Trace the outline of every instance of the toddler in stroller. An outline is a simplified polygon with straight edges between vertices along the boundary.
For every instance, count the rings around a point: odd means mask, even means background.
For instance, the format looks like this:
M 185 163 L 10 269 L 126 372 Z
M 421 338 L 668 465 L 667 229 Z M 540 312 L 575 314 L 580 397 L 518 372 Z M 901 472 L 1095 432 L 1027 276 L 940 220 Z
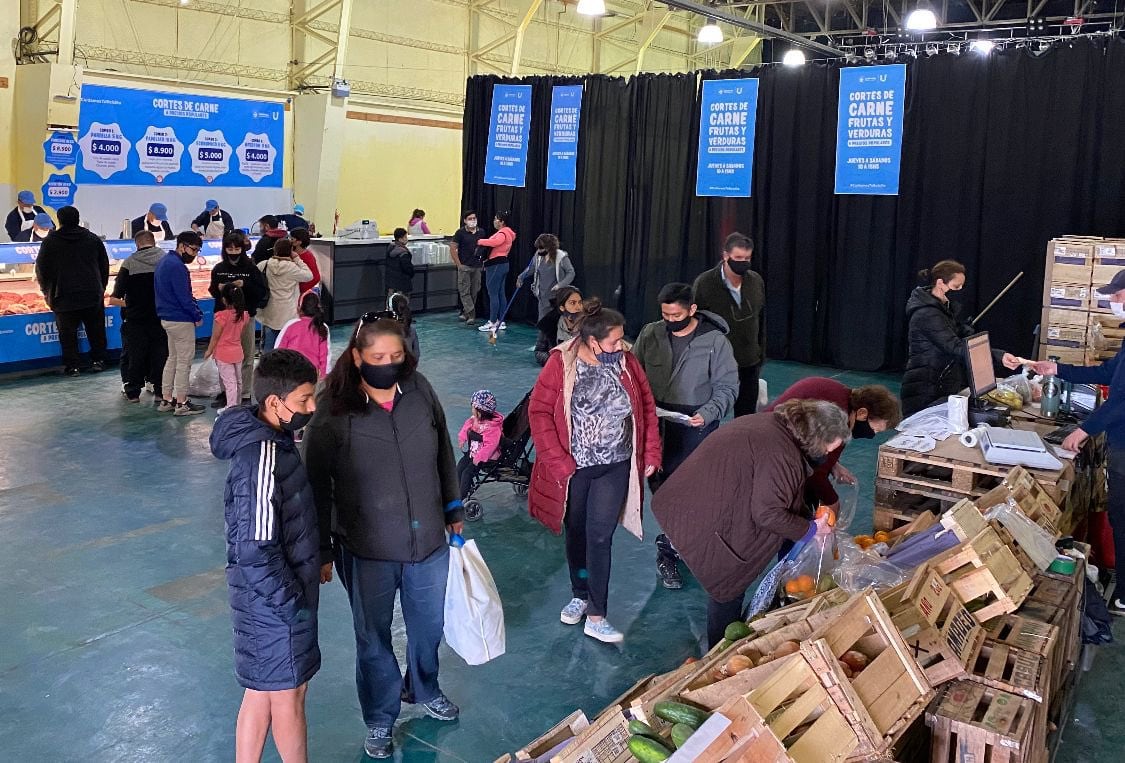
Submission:
M 483 507 L 473 496 L 482 485 L 491 482 L 505 482 L 511 484 L 515 493 L 521 496 L 527 495 L 531 472 L 530 449 L 530 429 L 527 413 L 529 393 L 506 418 L 497 412 L 495 396 L 487 390 L 480 390 L 473 394 L 471 401 L 472 414 L 464 423 L 457 438 L 464 453 L 457 466 L 465 520 L 476 521 L 483 515 Z

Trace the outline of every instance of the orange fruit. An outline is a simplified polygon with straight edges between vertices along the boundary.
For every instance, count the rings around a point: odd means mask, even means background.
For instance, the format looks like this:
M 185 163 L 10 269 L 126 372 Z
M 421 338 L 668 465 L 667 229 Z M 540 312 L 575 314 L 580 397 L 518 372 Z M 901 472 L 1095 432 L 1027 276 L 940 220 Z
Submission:
M 890 537 L 888 532 L 884 531 L 879 531 L 875 533 L 873 538 L 876 543 L 884 543 L 889 541 Z
M 827 517 L 827 523 L 829 527 L 834 527 L 836 524 L 836 515 L 834 511 L 826 506 L 822 505 L 816 510 L 815 517 L 818 519 L 825 516 Z
M 799 590 L 808 592 L 815 590 L 815 582 L 810 575 L 805 574 L 798 577 L 795 582 L 799 585 Z
M 801 592 L 801 587 L 798 579 L 793 579 L 785 582 L 785 590 L 787 594 L 795 595 Z

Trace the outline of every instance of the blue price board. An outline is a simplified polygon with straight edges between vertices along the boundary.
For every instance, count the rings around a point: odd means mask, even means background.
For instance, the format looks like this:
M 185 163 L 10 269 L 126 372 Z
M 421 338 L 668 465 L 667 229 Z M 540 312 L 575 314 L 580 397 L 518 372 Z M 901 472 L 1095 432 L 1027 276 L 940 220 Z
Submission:
M 579 135 L 583 88 L 580 84 L 571 86 L 557 86 L 552 89 L 551 124 L 547 170 L 546 188 L 552 190 L 576 190 L 576 182 Z

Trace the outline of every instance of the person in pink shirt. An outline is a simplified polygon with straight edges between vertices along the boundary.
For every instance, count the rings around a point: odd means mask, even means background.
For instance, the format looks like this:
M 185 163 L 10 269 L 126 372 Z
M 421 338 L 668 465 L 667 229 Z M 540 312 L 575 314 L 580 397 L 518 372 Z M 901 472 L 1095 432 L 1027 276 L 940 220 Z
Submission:
M 458 437 L 459 445 L 464 453 L 457 466 L 457 470 L 462 498 L 466 497 L 482 464 L 497 459 L 500 454 L 500 442 L 503 430 L 504 417 L 496 410 L 497 405 L 495 397 L 490 391 L 481 389 L 474 393 L 471 398 L 472 414 L 464 423 Z
M 310 361 L 317 370 L 319 378 L 323 380 L 327 374 L 330 355 L 330 333 L 324 317 L 319 297 L 315 292 L 308 292 L 301 297 L 299 305 L 299 316 L 290 321 L 282 328 L 277 340 L 275 349 L 291 349 L 297 351 Z
M 205 360 L 214 357 L 219 373 L 220 380 L 229 403 L 220 412 L 242 400 L 242 365 L 245 359 L 241 339 L 243 328 L 251 319 L 246 308 L 243 289 L 229 282 L 221 288 L 221 307 L 216 305 L 212 335 L 204 356 Z
M 321 278 L 314 254 L 308 249 L 311 239 L 308 229 L 299 228 L 290 232 L 290 238 L 293 243 L 293 251 L 312 273 L 312 279 L 299 283 L 299 294 L 303 295 L 319 284 Z
M 421 209 L 415 209 L 407 226 L 408 230 L 411 235 L 430 235 L 431 232 L 425 220 L 425 211 Z
M 517 234 L 509 225 L 511 213 L 505 211 L 495 213 L 494 224 L 496 233 L 489 237 L 480 239 L 477 246 L 491 248 L 491 253 L 484 262 L 486 288 L 489 298 L 490 320 L 477 329 L 483 333 L 506 328 L 501 319 L 507 301 L 506 288 L 506 279 L 509 268 L 509 254 Z

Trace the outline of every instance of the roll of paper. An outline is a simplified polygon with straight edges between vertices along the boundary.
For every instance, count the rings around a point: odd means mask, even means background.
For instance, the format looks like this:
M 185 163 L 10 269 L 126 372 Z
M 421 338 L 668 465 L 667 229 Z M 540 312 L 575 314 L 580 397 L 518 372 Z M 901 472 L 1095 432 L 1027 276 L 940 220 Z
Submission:
M 968 416 L 968 396 L 952 395 L 948 397 L 948 416 L 952 434 L 959 434 L 968 431 L 970 426 Z
M 964 447 L 971 448 L 976 448 L 979 444 L 982 431 L 988 427 L 983 425 L 975 428 L 960 435 L 959 441 Z

